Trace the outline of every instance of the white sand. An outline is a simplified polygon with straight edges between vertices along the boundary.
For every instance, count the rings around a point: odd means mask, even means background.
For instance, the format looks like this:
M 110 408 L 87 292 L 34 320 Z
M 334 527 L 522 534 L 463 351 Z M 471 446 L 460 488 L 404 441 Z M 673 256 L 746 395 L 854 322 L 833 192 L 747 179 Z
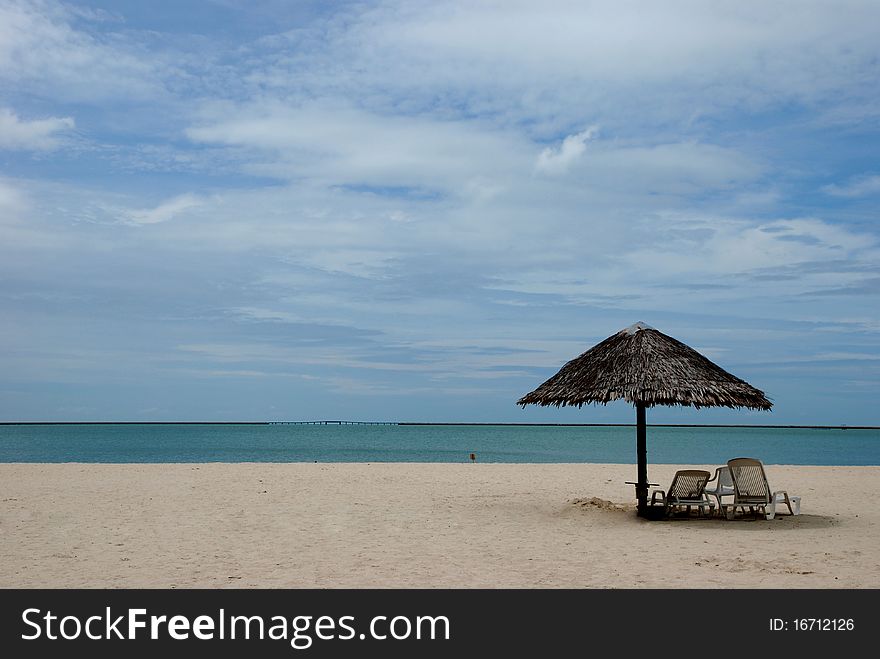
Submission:
M 761 587 L 880 588 L 880 513 L 877 502 L 880 467 L 766 467 L 771 486 L 803 496 L 802 516 L 762 520 L 685 520 L 649 522 L 636 518 L 633 511 L 633 465 L 387 464 L 200 464 L 98 465 L 0 464 L 0 587 Z M 676 466 L 650 465 L 650 480 L 668 486 Z

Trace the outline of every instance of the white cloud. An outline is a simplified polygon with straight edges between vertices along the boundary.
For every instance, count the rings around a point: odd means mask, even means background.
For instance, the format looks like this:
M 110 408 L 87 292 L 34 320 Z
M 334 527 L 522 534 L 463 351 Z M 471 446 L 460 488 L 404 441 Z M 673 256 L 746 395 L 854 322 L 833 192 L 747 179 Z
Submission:
M 558 147 L 547 147 L 539 154 L 536 165 L 536 170 L 543 173 L 552 174 L 559 174 L 567 171 L 572 164 L 581 158 L 586 149 L 586 143 L 594 138 L 598 131 L 597 126 L 592 126 L 580 132 L 567 136 Z
M 753 181 L 763 173 L 765 166 L 746 152 L 735 147 L 727 147 L 690 141 L 673 142 L 654 144 L 638 141 L 641 143 L 619 144 L 604 144 L 598 141 L 579 168 L 585 179 L 595 186 L 621 193 L 644 195 L 685 195 L 732 187 Z
M 130 210 L 121 212 L 124 224 L 145 225 L 167 222 L 185 211 L 202 205 L 204 201 L 200 198 L 192 194 L 183 194 L 168 200 L 151 209 Z
M 874 27 L 880 19 L 880 6 L 870 2 L 849 2 L 844 10 L 824 2 L 718 4 L 695 2 L 655 3 L 607 1 L 603 2 L 383 3 L 265 42 L 272 51 L 271 64 L 252 73 L 255 88 L 301 97 L 303 87 L 324 98 L 346 90 L 368 107 L 401 107 L 416 111 L 434 108 L 438 102 L 479 114 L 492 113 L 513 123 L 526 118 L 528 127 L 547 139 L 588 116 L 609 130 L 636 121 L 644 125 L 688 122 L 695 114 L 706 117 L 733 110 L 824 101 L 827 108 L 849 106 L 858 98 L 863 112 L 873 113 L 871 84 L 878 52 Z
M 822 190 L 828 194 L 839 197 L 852 198 L 873 195 L 880 193 L 880 175 L 863 175 L 852 179 L 847 183 L 841 185 L 835 184 L 831 184 L 823 187 Z
M 719 299 L 753 299 L 748 306 L 758 308 L 757 298 L 764 297 L 775 300 L 776 313 L 796 296 L 813 290 L 855 285 L 871 274 L 872 266 L 880 257 L 876 238 L 872 235 L 814 218 L 781 219 L 762 223 L 734 218 L 689 219 L 668 217 L 652 233 L 654 237 L 651 246 L 633 249 L 621 257 L 615 276 L 617 285 L 627 282 L 629 290 L 639 290 L 639 282 L 649 279 L 656 285 L 674 289 L 677 283 L 687 288 L 693 284 L 716 284 L 724 288 L 691 291 L 689 298 Z M 687 303 L 667 298 L 670 308 Z M 837 263 L 850 263 L 850 268 L 842 269 Z M 755 285 L 754 275 L 760 277 L 760 285 Z
M 28 251 L 33 248 L 53 250 L 70 246 L 69 234 L 64 230 L 56 230 L 48 224 L 43 216 L 45 209 L 40 207 L 44 199 L 38 190 L 21 179 L 0 179 L 0 249 L 0 259 L 8 267 L 29 262 Z
M 329 106 L 319 103 L 306 103 L 299 107 L 285 107 L 274 101 L 233 107 L 223 106 L 207 110 L 201 123 L 186 130 L 188 137 L 196 142 L 241 147 L 257 151 L 256 162 L 246 162 L 248 172 L 281 178 L 316 180 L 330 185 L 361 184 L 380 186 L 414 186 L 429 190 L 474 188 L 491 188 L 516 170 L 527 172 L 529 143 L 520 136 L 485 123 L 369 112 L 344 106 Z
M 112 31 L 90 30 L 90 26 L 74 25 L 78 21 L 104 20 L 99 12 L 84 12 L 60 3 L 44 1 L 15 0 L 0 3 L 0 79 L 20 92 L 35 90 L 42 95 L 49 95 L 53 98 L 89 103 L 100 101 L 150 98 L 152 103 L 158 102 L 165 91 L 161 76 L 171 76 L 177 67 L 173 58 L 145 52 L 136 33 L 118 34 Z
M 10 108 L 0 108 L 0 149 L 21 150 L 50 150 L 56 148 L 59 144 L 58 133 L 73 129 L 75 124 L 71 117 L 22 120 Z
M 0 220 L 8 221 L 12 217 L 26 207 L 26 201 L 24 195 L 14 186 L 0 179 Z

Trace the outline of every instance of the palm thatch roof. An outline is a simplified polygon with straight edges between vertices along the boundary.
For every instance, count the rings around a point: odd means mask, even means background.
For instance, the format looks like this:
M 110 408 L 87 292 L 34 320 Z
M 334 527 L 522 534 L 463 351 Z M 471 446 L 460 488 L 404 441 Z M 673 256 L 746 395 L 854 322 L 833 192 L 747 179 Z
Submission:
M 564 365 L 558 373 L 518 401 L 521 406 L 529 404 L 581 407 L 585 403 L 606 403 L 619 399 L 649 407 L 656 405 L 680 405 L 698 408 L 716 406 L 768 410 L 773 406 L 763 392 L 729 373 L 686 345 L 642 323 L 637 323 L 608 338 Z

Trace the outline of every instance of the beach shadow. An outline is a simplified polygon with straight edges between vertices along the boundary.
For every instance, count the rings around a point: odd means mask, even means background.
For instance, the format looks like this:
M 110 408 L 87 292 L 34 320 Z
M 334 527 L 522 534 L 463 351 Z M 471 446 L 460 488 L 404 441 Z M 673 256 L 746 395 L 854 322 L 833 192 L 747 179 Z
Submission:
M 778 515 L 772 520 L 747 516 L 729 520 L 722 516 L 699 516 L 695 513 L 688 516 L 683 515 L 654 520 L 640 518 L 636 516 L 636 505 L 616 502 L 596 497 L 570 499 L 569 505 L 581 510 L 612 513 L 622 518 L 630 518 L 634 523 L 655 524 L 666 524 L 680 526 L 694 525 L 703 528 L 708 526 L 733 532 L 765 531 L 771 529 L 775 531 L 791 531 L 817 529 L 825 529 L 840 526 L 847 518 L 809 514 L 792 515 Z
M 684 526 L 690 525 L 715 528 L 720 532 L 728 533 L 778 531 L 795 531 L 817 529 L 825 529 L 840 526 L 844 520 L 836 517 L 818 515 L 803 514 L 796 516 L 778 516 L 771 520 L 747 517 L 729 520 L 724 517 L 699 517 L 695 516 L 687 517 L 675 517 L 656 521 L 656 523 Z M 655 523 L 650 520 L 639 520 L 648 523 Z

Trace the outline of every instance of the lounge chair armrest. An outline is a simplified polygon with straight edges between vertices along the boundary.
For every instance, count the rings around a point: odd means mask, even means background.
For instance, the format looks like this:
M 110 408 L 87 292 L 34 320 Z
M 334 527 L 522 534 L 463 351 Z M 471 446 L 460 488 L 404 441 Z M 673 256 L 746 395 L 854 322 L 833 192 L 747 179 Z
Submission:
M 656 501 L 658 495 L 660 495 L 661 501 L 666 502 L 666 496 L 665 491 L 661 490 L 656 490 L 652 492 L 651 501 L 651 505 L 654 505 Z

